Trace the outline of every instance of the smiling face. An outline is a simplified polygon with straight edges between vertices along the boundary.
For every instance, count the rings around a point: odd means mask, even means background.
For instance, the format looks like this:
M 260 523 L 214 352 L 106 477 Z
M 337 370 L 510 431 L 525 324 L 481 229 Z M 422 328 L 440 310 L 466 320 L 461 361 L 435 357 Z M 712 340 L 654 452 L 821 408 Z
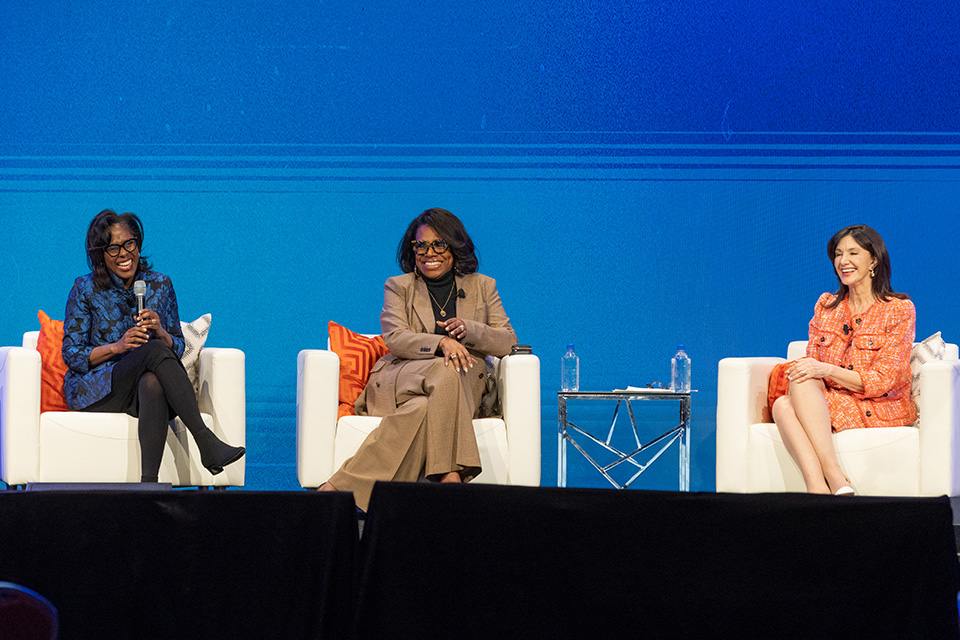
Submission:
M 432 246 L 424 254 L 415 256 L 417 266 L 421 274 L 432 279 L 438 278 L 450 271 L 454 263 L 453 254 L 449 247 L 443 254 L 437 254 Z M 422 225 L 417 229 L 416 240 L 428 243 L 443 239 L 428 225 Z
M 850 234 L 840 240 L 836 247 L 834 255 L 834 264 L 835 270 L 842 284 L 846 285 L 851 290 L 864 286 L 867 291 L 871 290 L 873 278 L 870 274 L 871 269 L 877 265 L 878 261 L 866 249 L 856 242 Z
M 137 273 L 140 256 L 140 247 L 135 245 L 130 252 L 122 246 L 136 237 L 126 225 L 116 224 L 110 227 L 111 237 L 109 244 L 121 246 L 119 253 L 114 257 L 104 250 L 103 257 L 106 268 L 123 280 L 125 287 L 130 289 Z

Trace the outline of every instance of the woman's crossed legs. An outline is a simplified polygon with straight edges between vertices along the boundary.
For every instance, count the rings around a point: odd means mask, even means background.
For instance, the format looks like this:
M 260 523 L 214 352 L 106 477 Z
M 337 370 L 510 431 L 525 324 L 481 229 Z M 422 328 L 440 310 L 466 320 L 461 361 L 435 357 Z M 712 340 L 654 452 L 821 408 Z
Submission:
M 788 452 L 799 466 L 809 493 L 832 494 L 844 487 L 849 487 L 849 482 L 840 466 L 833 443 L 830 415 L 824 393 L 825 389 L 822 380 L 814 379 L 798 383 L 791 383 L 788 394 L 777 399 L 773 406 L 773 416 Z

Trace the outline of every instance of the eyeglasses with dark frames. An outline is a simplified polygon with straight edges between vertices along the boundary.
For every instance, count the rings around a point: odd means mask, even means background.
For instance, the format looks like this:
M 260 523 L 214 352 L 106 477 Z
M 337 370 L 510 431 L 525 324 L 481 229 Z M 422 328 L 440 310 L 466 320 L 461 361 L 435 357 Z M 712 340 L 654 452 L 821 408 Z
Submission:
M 429 243 L 421 240 L 410 241 L 416 254 L 423 255 L 427 253 L 428 249 L 432 248 L 437 255 L 443 254 L 448 250 L 449 245 L 446 241 L 440 240 L 435 240 Z
M 135 251 L 138 247 L 138 242 L 136 238 L 131 238 L 121 244 L 111 244 L 104 247 L 103 249 L 106 254 L 112 257 L 116 257 L 120 254 L 121 248 L 128 253 Z

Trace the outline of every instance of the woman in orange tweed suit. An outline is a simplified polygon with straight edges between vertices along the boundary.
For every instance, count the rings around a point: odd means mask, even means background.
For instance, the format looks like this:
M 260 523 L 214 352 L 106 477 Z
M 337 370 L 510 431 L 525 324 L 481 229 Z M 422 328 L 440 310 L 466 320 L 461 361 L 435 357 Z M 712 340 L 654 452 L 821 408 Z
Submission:
M 366 511 L 374 482 L 379 480 L 416 481 L 421 475 L 438 482 L 467 482 L 480 473 L 481 463 L 472 420 L 477 416 L 486 383 L 485 355 L 506 356 L 517 341 L 492 278 L 476 273 L 478 262 L 473 243 L 459 219 L 448 211 L 436 208 L 425 211 L 411 222 L 398 248 L 398 263 L 405 274 L 389 278 L 385 284 L 384 305 L 380 318 L 384 341 L 391 351 L 375 363 L 365 389 L 355 404 L 359 415 L 386 416 L 351 458 L 319 489 L 352 491 L 358 507 Z
M 916 419 L 916 410 L 911 395 L 910 355 L 915 335 L 915 307 L 906 294 L 892 292 L 890 260 L 882 237 L 867 225 L 854 225 L 841 230 L 828 242 L 828 253 L 840 284 L 837 294 L 824 293 L 816 304 L 814 316 L 809 325 L 809 340 L 806 355 L 788 367 L 789 391 L 773 404 L 773 415 L 786 447 L 802 472 L 808 492 L 851 496 L 854 492 L 839 464 L 830 433 L 852 428 L 897 426 L 908 425 Z

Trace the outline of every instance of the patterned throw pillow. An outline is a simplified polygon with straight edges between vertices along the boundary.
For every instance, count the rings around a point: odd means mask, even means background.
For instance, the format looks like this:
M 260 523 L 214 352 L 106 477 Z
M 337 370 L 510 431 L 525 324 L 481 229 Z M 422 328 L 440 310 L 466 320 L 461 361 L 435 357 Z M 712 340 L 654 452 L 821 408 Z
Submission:
M 38 316 L 41 327 L 37 344 L 37 349 L 41 357 L 41 396 L 40 400 L 41 412 L 52 411 L 67 411 L 68 407 L 64 397 L 63 386 L 67 367 L 62 358 L 63 321 L 52 320 L 40 309 Z
M 189 323 L 181 321 L 181 327 L 185 340 L 185 348 L 181 360 L 196 393 L 199 394 L 199 354 L 206 341 L 213 317 L 208 313 Z
M 910 362 L 912 377 L 911 392 L 917 411 L 919 420 L 920 400 L 920 377 L 923 364 L 933 360 L 942 360 L 944 356 L 946 347 L 945 342 L 941 336 L 941 332 L 937 332 L 914 346 L 911 352 Z
M 330 320 L 328 327 L 331 349 L 339 356 L 340 362 L 339 390 L 338 395 L 339 404 L 338 418 L 354 414 L 354 403 L 366 385 L 372 367 L 380 357 L 389 352 L 381 335 L 371 338 L 353 332 Z

